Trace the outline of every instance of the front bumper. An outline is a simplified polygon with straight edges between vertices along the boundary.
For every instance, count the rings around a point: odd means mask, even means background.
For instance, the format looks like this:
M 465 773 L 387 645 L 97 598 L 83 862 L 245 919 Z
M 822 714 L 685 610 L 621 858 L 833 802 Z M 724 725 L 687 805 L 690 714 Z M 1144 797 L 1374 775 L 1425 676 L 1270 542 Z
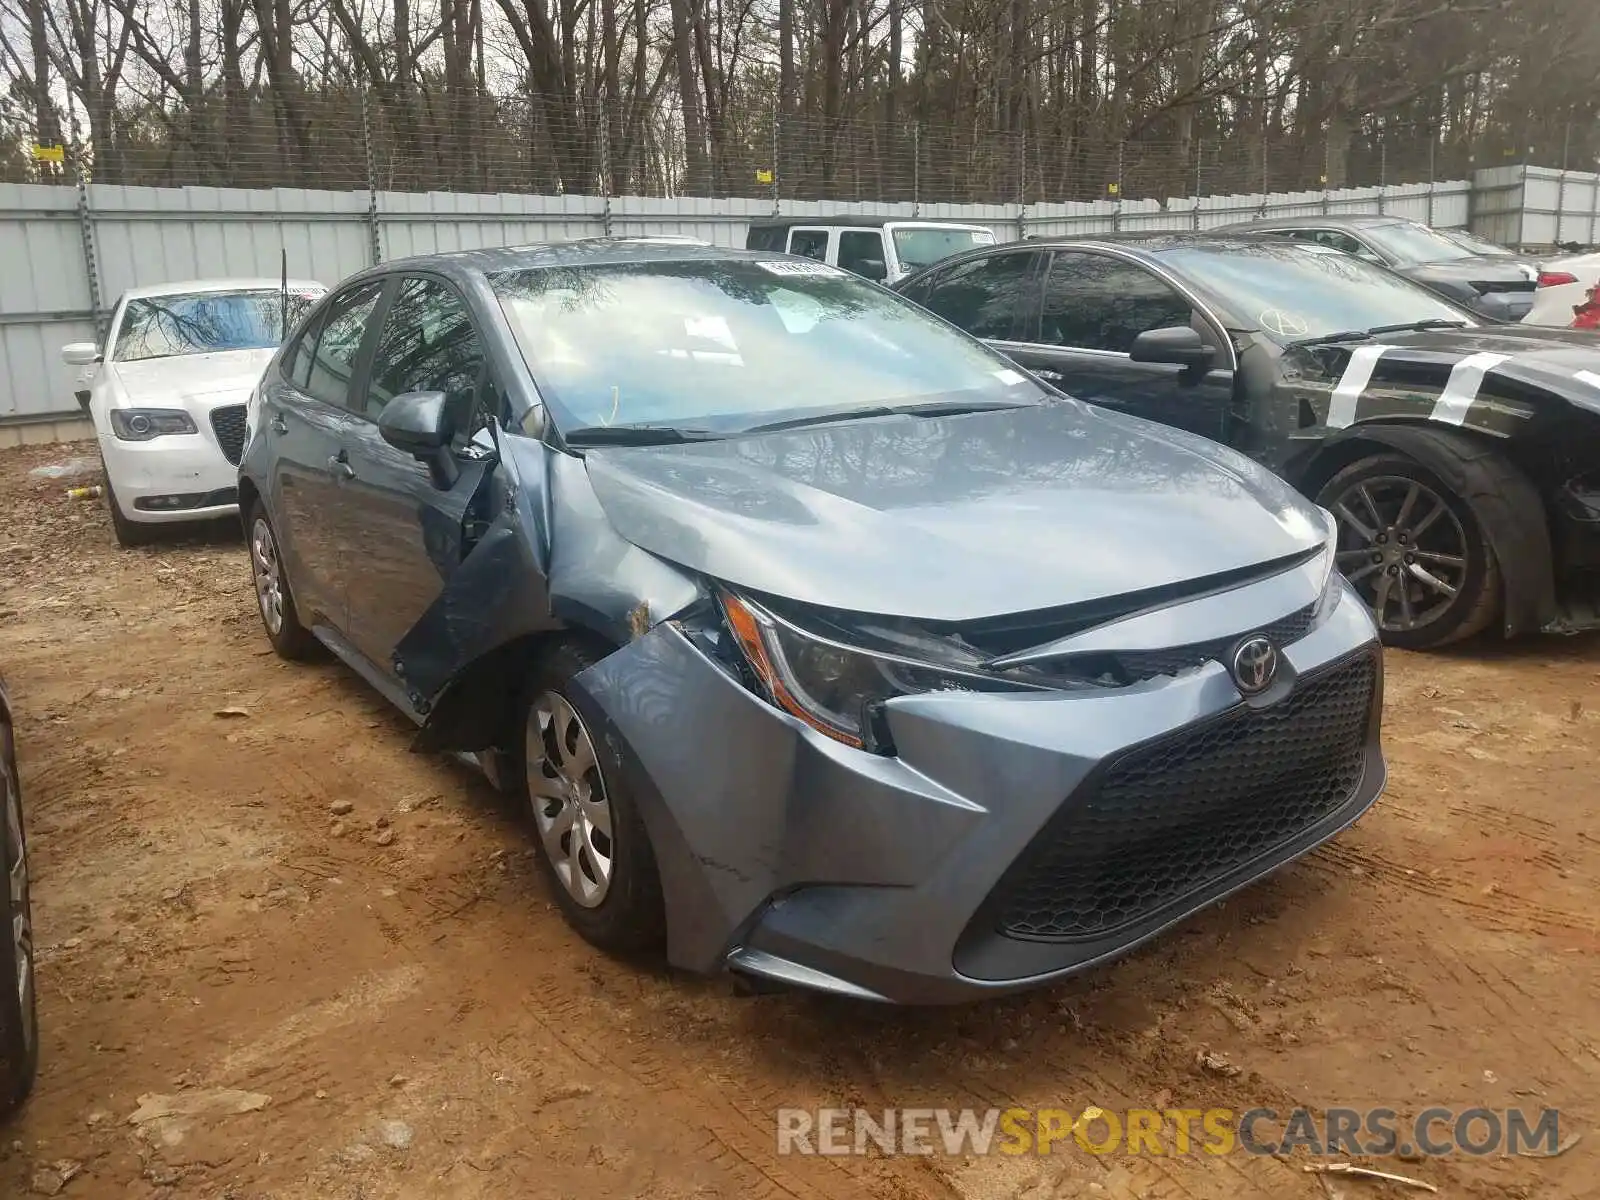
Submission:
M 1310 632 L 1283 648 L 1280 680 L 1262 696 L 1245 702 L 1220 663 L 1118 689 L 1028 694 L 949 693 L 901 698 L 888 706 L 897 757 L 874 756 L 827 739 L 753 696 L 666 623 L 576 677 L 577 702 L 623 752 L 629 787 L 650 832 L 667 905 L 670 960 L 690 970 L 732 969 L 847 995 L 906 1003 L 954 1002 L 1041 985 L 1117 955 L 1319 844 L 1366 811 L 1385 783 L 1379 738 L 1382 668 L 1370 615 L 1341 581 L 1337 601 Z
M 101 452 L 118 507 L 126 519 L 144 524 L 199 521 L 235 515 L 238 510 L 237 450 L 233 441 L 235 423 L 242 444 L 243 405 L 229 404 L 211 410 L 190 408 L 198 432 L 191 434 L 164 435 L 147 441 L 124 441 L 103 427 L 97 431 Z M 237 456 L 231 462 L 227 455 L 231 449 Z

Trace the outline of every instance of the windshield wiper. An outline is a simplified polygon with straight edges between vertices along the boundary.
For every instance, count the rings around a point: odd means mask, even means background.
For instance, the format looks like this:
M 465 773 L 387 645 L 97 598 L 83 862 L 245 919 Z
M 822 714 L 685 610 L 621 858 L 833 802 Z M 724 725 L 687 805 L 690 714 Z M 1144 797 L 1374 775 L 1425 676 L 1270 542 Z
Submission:
M 562 436 L 567 446 L 644 445 L 672 444 L 716 440 L 726 435 L 708 429 L 646 424 L 630 424 L 617 426 L 588 426 L 563 432 Z
M 1388 333 L 1450 328 L 1465 328 L 1469 323 L 1463 320 L 1428 319 L 1421 321 L 1381 325 L 1363 329 L 1341 331 L 1290 342 L 1287 347 L 1303 347 L 1358 340 Z
M 949 400 L 897 406 L 878 405 L 846 410 L 833 410 L 794 417 L 772 422 L 754 425 L 740 430 L 741 434 L 770 432 L 842 421 L 900 415 L 931 417 L 1034 406 L 1034 401 L 963 401 Z

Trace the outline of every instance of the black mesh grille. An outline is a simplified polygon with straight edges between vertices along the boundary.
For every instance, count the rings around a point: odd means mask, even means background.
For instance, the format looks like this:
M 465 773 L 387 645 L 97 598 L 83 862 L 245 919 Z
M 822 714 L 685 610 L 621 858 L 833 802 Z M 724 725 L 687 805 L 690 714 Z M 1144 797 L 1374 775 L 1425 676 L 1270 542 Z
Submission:
M 241 460 L 246 433 L 246 405 L 230 405 L 216 408 L 210 414 L 211 424 L 225 458 L 233 465 L 238 465 Z
M 1132 751 L 1112 762 L 1089 792 L 1054 817 L 998 887 L 999 930 L 1010 937 L 1064 942 L 1100 937 L 1148 916 L 1280 845 L 1346 804 L 1360 781 L 1377 674 L 1373 659 L 1365 655 L 1304 681 L 1283 701 L 1266 709 L 1236 708 L 1222 718 Z
M 1118 672 L 1128 683 L 1160 675 L 1170 675 L 1194 668 L 1212 660 L 1221 661 L 1246 633 L 1237 636 L 1159 650 L 1122 652 L 1114 655 Z M 1314 603 L 1251 633 L 1260 632 L 1269 638 L 1275 646 L 1281 647 L 1299 640 L 1309 630 L 1315 615 Z

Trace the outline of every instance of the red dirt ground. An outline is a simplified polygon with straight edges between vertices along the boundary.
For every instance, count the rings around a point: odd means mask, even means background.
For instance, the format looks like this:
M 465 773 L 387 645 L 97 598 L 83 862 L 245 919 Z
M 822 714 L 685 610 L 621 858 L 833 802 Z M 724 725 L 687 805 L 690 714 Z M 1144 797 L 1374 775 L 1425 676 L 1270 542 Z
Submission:
M 117 550 L 100 503 L 65 499 L 63 483 L 29 479 L 27 468 L 93 448 L 47 447 L 0 453 L 0 657 L 16 698 L 38 927 L 43 1063 L 34 1100 L 0 1138 L 0 1195 L 42 1190 L 83 1197 L 612 1197 L 1186 1198 L 1422 1195 L 1388 1184 L 1305 1175 L 1302 1158 L 1090 1155 L 1069 1146 L 1048 1157 L 777 1157 L 774 1113 L 781 1106 L 1331 1107 L 1561 1107 L 1563 1136 L 1591 1131 L 1600 1112 L 1600 786 L 1600 638 L 1536 642 L 1435 656 L 1391 654 L 1386 704 L 1391 786 L 1376 808 L 1332 844 L 1123 962 L 1042 993 L 957 1010 L 885 1010 L 797 995 L 741 996 L 728 981 L 684 978 L 609 961 L 569 933 L 535 873 L 518 813 L 465 768 L 407 752 L 408 724 L 345 669 L 277 661 L 258 627 L 242 544 L 226 531 L 136 551 Z M 1600 1137 L 1591 1133 L 1561 1156 L 1374 1161 L 1458 1197 L 1594 1197 Z M 129 1122 L 148 1095 L 226 1109 Z M 1241 1068 L 1233 1077 L 1198 1069 L 1203 1049 Z

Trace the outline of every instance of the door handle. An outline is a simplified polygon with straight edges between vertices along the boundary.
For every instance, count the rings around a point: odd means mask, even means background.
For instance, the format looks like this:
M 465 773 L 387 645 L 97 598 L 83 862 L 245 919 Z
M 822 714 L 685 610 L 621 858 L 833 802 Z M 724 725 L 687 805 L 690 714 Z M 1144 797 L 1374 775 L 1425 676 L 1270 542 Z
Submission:
M 274 414 L 269 421 L 269 427 L 273 433 L 280 435 L 284 435 L 288 433 L 288 425 L 281 415 Z
M 331 474 L 340 479 L 347 480 L 355 478 L 354 468 L 349 464 L 346 451 L 342 450 L 328 459 L 328 468 Z

